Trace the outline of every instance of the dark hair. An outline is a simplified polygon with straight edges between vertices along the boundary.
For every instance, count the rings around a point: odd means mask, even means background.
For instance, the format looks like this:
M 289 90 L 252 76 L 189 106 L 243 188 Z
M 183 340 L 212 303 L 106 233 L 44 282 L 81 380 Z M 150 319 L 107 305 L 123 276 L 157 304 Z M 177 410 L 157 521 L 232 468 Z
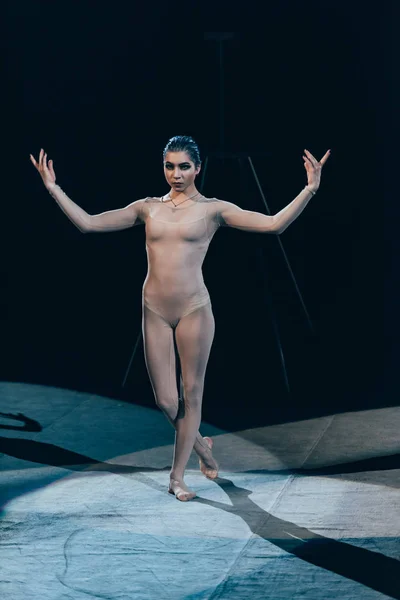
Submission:
M 191 136 L 173 136 L 168 142 L 163 152 L 163 158 L 165 159 L 166 154 L 169 152 L 186 152 L 194 164 L 196 168 L 201 165 L 201 161 L 198 147 L 196 143 Z

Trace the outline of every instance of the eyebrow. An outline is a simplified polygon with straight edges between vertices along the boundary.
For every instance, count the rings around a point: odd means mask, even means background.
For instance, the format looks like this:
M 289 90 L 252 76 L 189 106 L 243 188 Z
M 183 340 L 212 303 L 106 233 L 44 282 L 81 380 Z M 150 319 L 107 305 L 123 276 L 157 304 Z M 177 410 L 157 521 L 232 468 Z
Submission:
M 178 164 L 178 166 L 186 165 L 190 165 L 190 162 L 186 161 L 183 162 Z M 171 164 L 173 165 L 176 164 L 171 161 L 166 161 L 165 164 Z

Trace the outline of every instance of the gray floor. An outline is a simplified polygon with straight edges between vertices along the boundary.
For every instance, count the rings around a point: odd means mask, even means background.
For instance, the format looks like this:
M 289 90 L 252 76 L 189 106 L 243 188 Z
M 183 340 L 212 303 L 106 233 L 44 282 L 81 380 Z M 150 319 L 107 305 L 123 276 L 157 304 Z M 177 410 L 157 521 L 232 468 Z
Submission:
M 10 600 L 84 600 L 91 597 L 123 600 L 238 599 L 364 599 L 400 598 L 400 458 L 399 447 L 400 407 L 345 414 L 231 433 L 205 425 L 202 432 L 215 438 L 215 455 L 221 466 L 220 478 L 212 483 L 200 474 L 194 454 L 189 465 L 186 482 L 197 491 L 197 499 L 183 504 L 167 493 L 168 473 L 172 455 L 173 431 L 160 412 L 93 395 L 35 385 L 0 383 L 0 459 L 2 498 L 0 553 L 0 597 Z

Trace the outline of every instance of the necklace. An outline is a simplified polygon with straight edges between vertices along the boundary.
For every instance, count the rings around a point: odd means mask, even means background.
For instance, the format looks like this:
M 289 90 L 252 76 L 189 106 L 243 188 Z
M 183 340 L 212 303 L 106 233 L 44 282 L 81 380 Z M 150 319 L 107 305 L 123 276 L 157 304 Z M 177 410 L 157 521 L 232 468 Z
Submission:
M 176 204 L 170 194 L 169 192 L 166 197 L 163 201 L 164 202 L 168 201 L 169 199 L 173 203 L 174 207 L 178 207 L 179 206 L 188 200 L 200 195 L 200 192 L 196 192 L 196 193 L 188 197 L 180 203 Z

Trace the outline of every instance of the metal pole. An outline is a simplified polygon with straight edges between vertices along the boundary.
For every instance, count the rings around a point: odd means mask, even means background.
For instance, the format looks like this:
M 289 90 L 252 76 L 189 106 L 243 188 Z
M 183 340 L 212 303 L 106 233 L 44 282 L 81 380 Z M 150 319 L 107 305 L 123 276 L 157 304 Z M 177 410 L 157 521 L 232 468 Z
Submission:
M 220 111 L 219 109 L 220 117 L 220 137 L 219 141 L 220 145 L 220 151 L 224 151 L 224 81 L 223 58 L 223 42 L 221 38 L 219 41 L 219 69 L 220 87 L 219 85 L 220 91 Z
M 128 367 L 126 371 L 124 379 L 122 385 L 122 387 L 124 387 L 127 379 L 128 374 L 130 370 L 133 359 L 136 353 L 137 347 L 138 347 L 141 336 L 141 331 L 140 331 L 135 344 L 131 357 Z
M 200 193 L 202 193 L 206 176 L 208 163 L 208 156 L 207 156 L 204 162 L 204 166 L 202 169 L 202 175 L 201 182 L 199 188 Z
M 310 317 L 301 293 L 287 256 L 281 240 L 280 240 L 279 236 L 276 236 L 278 242 L 295 288 L 306 317 L 309 326 L 313 334 L 316 334 Z M 261 186 L 258 178 L 252 161 L 249 155 L 248 160 L 253 174 L 258 188 L 262 199 L 268 213 L 271 214 L 268 206 Z

